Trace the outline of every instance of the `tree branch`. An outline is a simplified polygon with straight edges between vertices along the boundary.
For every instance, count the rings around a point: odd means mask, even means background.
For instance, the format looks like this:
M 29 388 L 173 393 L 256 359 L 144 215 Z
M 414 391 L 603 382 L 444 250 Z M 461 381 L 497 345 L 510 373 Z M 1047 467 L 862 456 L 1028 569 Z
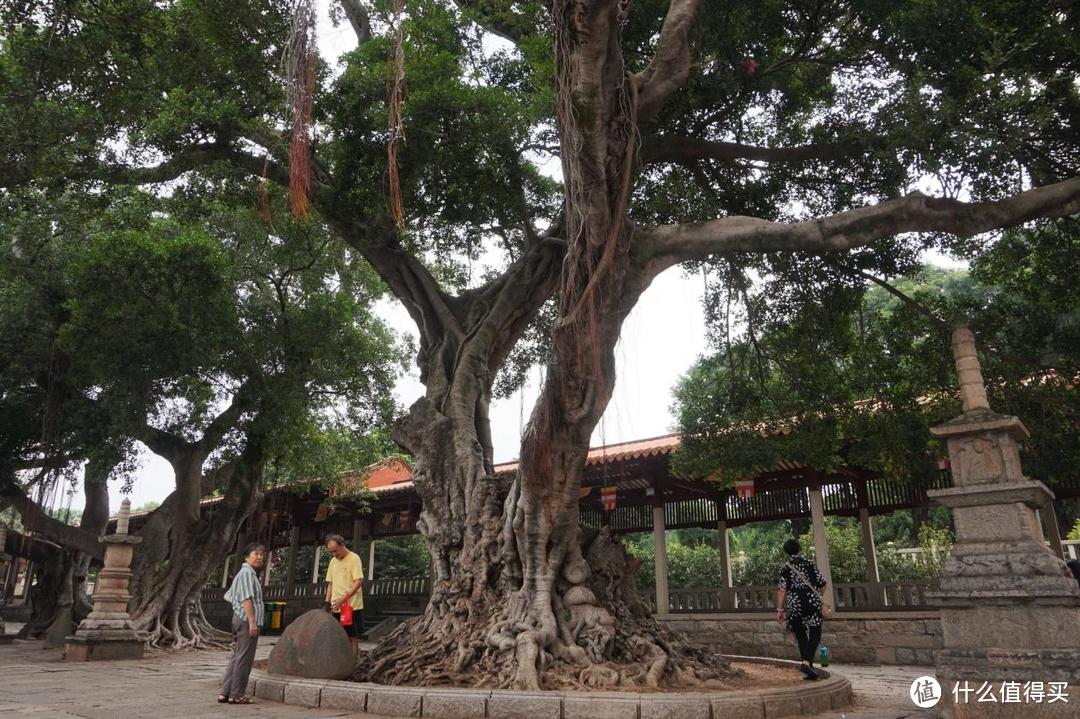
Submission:
M 274 161 L 249 155 L 227 144 L 215 143 L 198 143 L 178 152 L 160 164 L 142 167 L 137 166 L 111 165 L 98 162 L 83 162 L 76 165 L 63 177 L 70 181 L 96 181 L 119 185 L 141 185 L 167 182 L 178 178 L 188 172 L 219 162 L 229 162 L 255 176 L 262 176 L 286 187 L 289 181 L 287 168 Z M 0 187 L 5 189 L 27 184 L 38 178 L 33 172 L 24 168 L 9 168 L 0 173 Z M 313 182 L 315 192 L 325 190 L 325 185 Z
M 1034 219 L 1067 216 L 1080 212 L 1080 177 L 1061 182 L 1037 188 L 997 201 L 966 203 L 955 200 L 929 197 L 919 193 L 808 221 L 789 223 L 773 222 L 753 217 L 733 216 L 702 223 L 641 228 L 636 235 L 633 251 L 637 263 L 650 278 L 677 263 L 732 252 L 822 252 L 848 250 L 888 237 L 908 232 L 946 232 L 963 238 L 992 230 L 1015 226 Z
M 69 549 L 80 551 L 94 558 L 101 560 L 104 555 L 103 548 L 95 535 L 52 518 L 46 513 L 17 486 L 11 478 L 1 482 L 0 495 L 5 499 L 20 513 L 24 527 L 45 538 Z
M 181 453 L 192 449 L 191 443 L 167 431 L 156 428 L 145 422 L 133 431 L 132 436 L 144 444 L 154 453 L 172 463 Z
M 225 434 L 235 426 L 240 417 L 251 405 L 249 393 L 251 388 L 246 382 L 235 393 L 228 407 L 215 417 L 206 428 L 196 445 L 208 454 L 220 443 Z
M 73 181 L 100 181 L 115 184 L 136 185 L 166 182 L 175 179 L 188 171 L 220 161 L 228 160 L 233 151 L 227 144 L 215 143 L 197 143 L 179 152 L 160 164 L 143 167 L 104 164 L 96 161 L 86 161 L 78 164 L 65 176 Z M 10 168 L 0 180 L 0 187 L 9 188 L 25 184 L 37 178 L 31 171 L 24 168 Z
M 639 100 L 637 115 L 639 123 L 648 121 L 656 115 L 670 96 L 686 83 L 690 75 L 692 63 L 689 41 L 689 33 L 694 21 L 700 0 L 671 0 L 663 25 L 655 54 L 649 65 L 640 73 L 634 76 L 639 88 Z
M 948 334 L 952 332 L 952 327 L 943 319 L 937 315 L 929 308 L 908 295 L 892 284 L 867 272 L 859 270 L 855 273 L 886 290 L 885 291 L 899 299 L 900 301 L 931 321 L 934 326 Z
M 469 18 L 473 20 L 485 30 L 516 44 L 525 33 L 526 23 L 524 19 L 511 8 L 512 3 L 506 0 L 455 0 L 456 4 L 465 14 Z
M 658 137 L 644 143 L 640 155 L 643 164 L 660 163 L 674 163 L 690 166 L 701 160 L 709 159 L 722 161 L 747 160 L 782 163 L 822 159 L 834 159 L 853 154 L 858 151 L 854 146 L 835 144 L 807 145 L 803 146 L 774 148 L 682 137 Z
M 340 0 L 341 5 L 348 20 L 357 37 L 358 43 L 362 44 L 369 40 L 371 36 L 371 29 L 370 18 L 365 8 L 361 5 L 360 0 Z

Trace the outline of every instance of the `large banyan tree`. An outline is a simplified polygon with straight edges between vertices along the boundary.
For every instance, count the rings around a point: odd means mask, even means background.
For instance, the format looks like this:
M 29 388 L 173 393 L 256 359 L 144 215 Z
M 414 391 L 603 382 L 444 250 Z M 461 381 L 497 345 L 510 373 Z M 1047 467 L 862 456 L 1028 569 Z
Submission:
M 620 325 L 656 276 L 676 266 L 705 265 L 741 294 L 759 274 L 822 266 L 894 275 L 930 246 L 959 251 L 965 238 L 1080 210 L 1076 124 L 1078 111 L 1076 9 L 1023 3 L 933 2 L 618 0 L 405 0 L 400 18 L 389 3 L 344 0 L 331 11 L 354 30 L 358 45 L 333 68 L 311 56 L 312 32 L 284 3 L 255 0 L 118 1 L 20 4 L 5 12 L 4 129 L 20 141 L 3 157 L 5 186 L 156 184 L 226 166 L 248 175 L 252 204 L 269 184 L 292 189 L 294 210 L 321 222 L 370 266 L 414 319 L 424 396 L 414 402 L 395 435 L 415 459 L 414 478 L 425 507 L 418 525 L 433 555 L 437 579 L 428 609 L 370 652 L 360 672 L 370 680 L 395 683 L 463 682 L 535 688 L 574 684 L 679 686 L 709 681 L 726 668 L 652 622 L 633 592 L 627 557 L 607 536 L 580 530 L 576 502 L 589 439 L 613 392 Z M 494 392 L 512 388 L 530 361 L 547 369 L 520 448 L 520 469 L 508 488 L 494 478 L 488 409 Z M 289 50 L 286 78 L 278 63 L 287 42 Z

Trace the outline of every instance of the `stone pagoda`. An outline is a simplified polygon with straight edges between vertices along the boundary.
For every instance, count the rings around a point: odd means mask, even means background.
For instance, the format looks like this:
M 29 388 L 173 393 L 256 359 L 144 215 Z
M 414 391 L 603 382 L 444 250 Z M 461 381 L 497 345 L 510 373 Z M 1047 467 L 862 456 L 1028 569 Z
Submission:
M 947 443 L 954 487 L 928 492 L 933 499 L 952 510 L 957 540 L 947 561 L 938 591 L 927 596 L 941 611 L 944 646 L 936 655 L 937 678 L 942 688 L 941 716 L 955 719 L 998 717 L 1080 717 L 1080 591 L 1064 562 L 1049 549 L 1043 538 L 1038 509 L 1047 523 L 1056 521 L 1049 507 L 1054 495 L 1043 483 L 1023 477 L 1018 449 L 1029 435 L 1019 418 L 995 413 L 990 409 L 971 331 L 959 326 L 953 333 L 953 353 L 960 380 L 963 415 L 930 430 Z M 1067 682 L 1068 701 L 1052 699 L 1051 691 L 1060 689 Z M 1002 700 L 1017 693 L 1018 703 Z M 996 701 L 989 701 L 986 691 L 991 691 Z
M 145 644 L 137 635 L 128 614 L 129 595 L 130 568 L 134 547 L 142 538 L 128 535 L 130 501 L 126 498 L 121 505 L 115 534 L 103 536 L 98 540 L 106 544 L 104 566 L 99 572 L 93 596 L 93 610 L 80 624 L 74 636 L 66 638 L 64 661 L 85 661 L 142 658 Z

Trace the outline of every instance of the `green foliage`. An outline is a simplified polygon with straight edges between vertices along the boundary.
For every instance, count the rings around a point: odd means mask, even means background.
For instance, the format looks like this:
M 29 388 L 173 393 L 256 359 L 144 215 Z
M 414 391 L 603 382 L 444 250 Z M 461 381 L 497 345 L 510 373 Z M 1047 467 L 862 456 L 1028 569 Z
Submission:
M 926 523 L 920 528 L 918 546 L 920 552 L 905 556 L 898 552 L 896 546 L 891 543 L 878 547 L 878 559 L 879 575 L 882 581 L 915 581 L 927 583 L 936 582 L 940 577 L 954 540 L 950 530 L 943 528 L 938 528 Z
M 915 510 L 898 510 L 885 515 L 876 516 L 871 518 L 875 539 L 879 548 L 891 542 L 903 547 L 914 546 L 918 541 L 918 537 L 922 524 L 927 524 L 936 529 L 946 529 L 950 526 L 951 518 L 948 508 L 938 507 L 928 510 L 919 510 L 921 521 L 916 523 Z
M 1077 35 L 1057 5 L 1009 2 L 837 2 L 825 4 L 723 0 L 703 5 L 691 30 L 692 55 L 699 60 L 689 81 L 642 131 L 642 150 L 654 149 L 660 137 L 731 141 L 771 148 L 820 148 L 805 160 L 766 162 L 709 158 L 647 162 L 641 170 L 629 212 L 640 222 L 695 221 L 736 214 L 789 218 L 837 211 L 901 193 L 923 178 L 936 178 L 946 195 L 999 196 L 1032 179 L 1039 184 L 1075 173 L 1080 157 L 1075 135 Z M 271 180 L 283 162 L 288 128 L 280 64 L 292 3 L 281 0 L 182 0 L 166 3 L 138 0 L 50 3 L 34 0 L 3 5 L 0 47 L 0 131 L 7 140 L 0 155 L 0 173 L 12 184 L 54 189 L 139 182 L 130 170 L 163 159 L 163 179 L 234 167 L 250 204 L 266 157 Z M 540 168 L 558 160 L 549 18 L 543 3 L 486 3 L 465 9 L 448 0 L 417 0 L 408 4 L 404 29 L 406 137 L 397 161 L 407 220 L 402 244 L 426 259 L 447 288 L 475 287 L 511 261 L 555 219 L 563 207 L 560 189 Z M 385 3 L 361 2 L 374 19 L 372 36 L 331 68 L 320 64 L 314 104 L 319 205 L 347 227 L 350 241 L 387 226 L 386 77 L 391 34 Z M 740 299 L 753 277 L 772 277 L 790 297 L 826 299 L 821 276 L 842 277 L 857 269 L 892 276 L 912 270 L 924 245 L 962 250 L 969 244 L 931 235 L 887 240 L 846 257 L 726 256 L 708 264 L 721 295 Z M 629 70 L 641 71 L 653 56 L 668 2 L 649 0 L 632 4 L 619 37 Z M 522 367 L 545 358 L 547 313 L 499 381 L 500 393 L 522 382 Z M 515 41 L 494 43 L 481 24 Z
M 788 560 L 782 544 L 792 537 L 792 528 L 789 522 L 771 522 L 743 526 L 730 531 L 729 536 L 733 586 L 775 586 L 781 566 Z M 913 581 L 931 583 L 939 578 L 953 541 L 951 531 L 929 522 L 922 525 L 918 535 L 917 552 L 901 553 L 899 549 L 910 547 L 911 543 L 897 543 L 877 537 L 877 554 L 879 577 L 882 582 Z M 720 585 L 720 556 L 715 544 L 715 533 L 710 530 L 695 530 L 691 537 L 698 532 L 712 534 L 712 544 L 702 535 L 687 542 L 686 529 L 667 532 L 667 547 L 669 570 L 669 585 L 672 589 L 716 587 Z M 833 581 L 839 583 L 862 583 L 868 581 L 859 522 L 846 518 L 826 517 L 826 533 Z M 628 550 L 641 563 L 635 582 L 642 595 L 651 596 L 655 590 L 654 546 L 651 534 L 626 535 L 623 540 Z M 798 537 L 805 557 L 815 559 L 812 531 Z
M 668 534 L 667 552 L 669 569 L 669 586 L 673 588 L 695 588 L 717 586 L 720 566 L 717 550 L 703 543 L 683 544 L 674 532 Z M 651 595 L 655 589 L 655 553 L 651 535 L 641 534 L 626 542 L 628 550 L 640 563 L 636 579 L 638 590 L 644 595 Z
M 1080 540 L 1080 518 L 1076 522 L 1076 523 L 1068 533 L 1065 539 L 1072 540 Z
M 936 457 L 945 451 L 929 434 L 928 428 L 960 413 L 947 333 L 910 305 L 879 288 L 869 290 L 859 281 L 826 292 L 820 299 L 767 280 L 750 302 L 756 313 L 744 338 L 715 337 L 719 351 L 697 363 L 674 391 L 685 443 L 675 462 L 680 471 L 705 476 L 718 469 L 723 481 L 773 467 L 781 459 L 809 464 L 827 472 L 846 465 L 872 470 L 901 481 L 921 482 L 933 477 Z M 971 325 L 985 353 L 983 365 L 992 405 L 999 411 L 1018 414 L 1032 430 L 1031 451 L 1025 457 L 1025 471 L 1051 485 L 1071 476 L 1069 466 L 1080 459 L 1073 428 L 1080 419 L 1080 391 L 1070 379 L 1080 368 L 1080 298 L 1065 278 L 1076 270 L 1080 224 L 1065 219 L 1030 232 L 1007 233 L 1006 239 L 975 256 L 970 274 L 927 267 L 892 283 L 898 290 L 946 321 L 963 320 Z M 840 281 L 825 274 L 820 283 Z
M 394 339 L 365 309 L 383 287 L 331 235 L 359 246 L 396 241 L 430 265 L 445 291 L 477 288 L 552 227 L 563 207 L 560 187 L 540 170 L 572 149 L 556 146 L 550 23 L 542 3 L 489 3 L 464 11 L 448 0 L 410 1 L 404 26 L 406 135 L 398 161 L 407 222 L 399 233 L 388 222 L 385 83 L 391 33 L 384 3 L 361 3 L 374 16 L 373 33 L 334 70 L 320 64 L 314 102 L 316 215 L 310 224 L 292 222 L 275 192 L 269 226 L 255 211 L 259 186 L 282 179 L 289 128 L 279 62 L 293 4 L 284 0 L 106 0 L 53 3 L 32 0 L 0 5 L 0 178 L 0 233 L 6 240 L 0 265 L 0 457 L 11 462 L 44 453 L 86 455 L 99 447 L 130 456 L 132 425 L 150 421 L 189 437 L 204 429 L 212 412 L 243 389 L 253 404 L 244 428 L 271 427 L 283 473 L 329 476 L 345 462 L 335 432 L 361 433 L 389 415 Z M 697 221 L 738 214 L 798 220 L 895 196 L 933 177 L 947 196 L 994 197 L 1077 173 L 1077 38 L 1069 14 L 1053 3 L 904 1 L 804 3 L 720 0 L 704 4 L 689 36 L 696 65 L 691 79 L 641 132 L 643 158 L 673 137 L 811 150 L 809 160 L 765 162 L 746 158 L 645 161 L 635 182 L 629 213 L 639 223 Z M 725 255 L 700 266 L 709 282 L 707 313 L 719 352 L 694 368 L 678 394 L 690 474 L 735 476 L 785 457 L 827 469 L 849 462 L 914 481 L 933 471 L 926 427 L 956 412 L 945 340 L 907 307 L 865 294 L 861 271 L 892 278 L 916 272 L 922 251 L 930 246 L 970 257 L 978 286 L 965 301 L 923 299 L 949 319 L 969 317 L 986 347 L 1011 360 L 989 368 L 999 410 L 1017 412 L 1034 429 L 1030 473 L 1051 484 L 1077 464 L 1079 449 L 1064 429 L 1078 421 L 1069 345 L 1075 338 L 1075 232 L 1057 222 L 992 245 L 928 234 L 891 238 L 854 253 Z M 629 71 L 640 72 L 654 55 L 667 1 L 634 2 L 619 35 Z M 495 386 L 505 395 L 547 354 L 551 306 L 537 316 Z M 744 423 L 794 419 L 797 430 L 763 443 Z M 477 25 L 494 23 L 517 44 L 494 47 Z M 1059 373 L 1019 391 L 1015 379 L 1047 367 Z
M 431 573 L 431 559 L 423 538 L 419 535 L 404 536 L 381 538 L 376 541 L 375 550 L 375 577 L 380 578 L 402 578 L 426 576 Z M 362 555 L 366 562 L 366 555 Z
M 0 344 L 13 348 L 1 378 L 9 390 L 0 402 L 0 422 L 15 424 L 29 412 L 39 412 L 50 442 L 70 441 L 76 456 L 87 456 L 103 445 L 133 456 L 133 439 L 142 438 L 147 424 L 186 439 L 196 439 L 230 401 L 242 409 L 212 460 L 219 463 L 236 454 L 245 436 L 260 436 L 269 458 L 269 481 L 298 477 L 330 483 L 344 470 L 373 462 L 390 446 L 385 434 L 367 434 L 388 422 L 395 410 L 390 390 L 405 354 L 398 338 L 373 315 L 370 305 L 383 289 L 370 272 L 329 239 L 325 225 L 291 221 L 280 193 L 270 195 L 273 223 L 268 223 L 238 194 L 230 176 L 191 181 L 167 197 L 119 190 L 105 203 L 71 195 L 56 206 L 51 226 L 22 225 L 0 259 L 0 291 L 6 296 L 0 315 Z M 40 197 L 8 197 L 11 208 L 29 208 Z M 21 440 L 24 454 L 41 444 L 42 438 L 27 435 Z M 64 234 L 64 243 L 51 240 L 55 233 Z
M 408 578 L 425 576 L 430 573 L 430 556 L 422 537 L 418 535 L 393 536 L 376 540 L 375 567 L 375 578 Z M 297 550 L 296 573 L 297 583 L 307 583 L 311 576 L 314 553 L 314 545 L 302 545 Z M 283 548 L 275 551 L 274 563 L 271 567 L 271 583 L 284 583 L 286 579 L 288 549 Z M 368 541 L 360 541 L 349 547 L 360 556 L 367 576 L 370 545 Z M 325 550 L 320 553 L 320 565 L 317 577 L 319 582 L 324 579 L 330 556 Z M 212 576 L 210 582 L 215 582 Z

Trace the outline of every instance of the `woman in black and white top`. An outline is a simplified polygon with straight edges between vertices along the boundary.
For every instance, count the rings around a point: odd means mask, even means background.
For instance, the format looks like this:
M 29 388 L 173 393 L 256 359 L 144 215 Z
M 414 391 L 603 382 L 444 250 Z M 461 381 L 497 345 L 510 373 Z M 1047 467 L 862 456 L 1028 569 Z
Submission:
M 826 584 L 814 563 L 800 555 L 801 545 L 796 539 L 786 541 L 783 548 L 790 557 L 780 572 L 776 600 L 777 622 L 783 624 L 796 635 L 801 662 L 800 669 L 808 680 L 818 680 L 818 675 L 813 668 L 814 659 L 821 639 L 823 612 L 822 592 Z

